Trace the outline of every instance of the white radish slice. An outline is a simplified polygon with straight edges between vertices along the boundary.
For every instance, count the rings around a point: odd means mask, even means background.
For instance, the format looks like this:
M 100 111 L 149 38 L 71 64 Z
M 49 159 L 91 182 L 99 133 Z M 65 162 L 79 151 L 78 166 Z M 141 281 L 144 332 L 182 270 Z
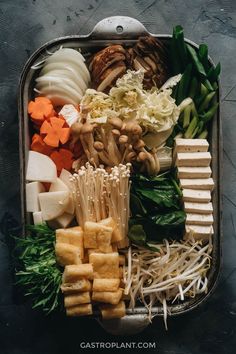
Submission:
M 73 75 L 75 81 L 76 80 L 77 80 L 79 85 L 84 91 L 87 89 L 88 85 L 81 75 L 77 68 L 73 65 L 59 62 L 60 63 L 54 63 L 46 64 L 41 71 L 39 76 L 41 76 L 50 73 L 51 71 L 58 70 L 65 70 L 65 72 L 70 72 L 70 75 Z
M 88 84 L 90 81 L 90 76 L 88 70 L 85 65 L 82 61 L 75 60 L 71 57 L 68 56 L 68 54 L 64 53 L 63 53 L 56 55 L 54 54 L 51 56 L 46 60 L 46 64 L 53 63 L 61 63 L 63 69 L 64 64 L 65 65 L 73 65 L 73 68 L 74 66 L 79 74 L 83 77 L 84 81 Z
M 46 84 L 40 88 L 40 91 L 45 95 L 56 94 L 58 94 L 56 93 L 64 95 L 63 94 L 67 95 L 72 98 L 75 102 L 80 103 L 82 96 L 77 92 L 67 85 L 65 84 L 56 84 L 50 85 Z M 36 84 L 36 89 L 38 89 L 37 85 Z
M 40 77 L 35 80 L 37 83 L 36 87 L 40 90 L 40 88 L 47 84 L 50 86 L 53 84 L 58 84 L 62 85 L 66 84 L 70 86 L 73 89 L 80 94 L 81 98 L 83 95 L 83 93 L 81 89 L 69 78 L 64 77 L 62 76 L 60 77 L 56 76 L 52 76 L 48 74 Z
M 57 192 L 52 192 L 40 193 L 39 196 L 39 201 L 42 213 L 42 216 L 44 220 L 51 220 L 63 214 L 66 210 L 67 206 L 69 202 L 69 192 L 65 191 L 55 191 Z
M 76 63 L 80 63 L 81 67 L 82 67 L 86 75 L 88 81 L 90 81 L 90 74 L 87 68 L 85 62 L 85 58 L 82 56 L 83 55 L 74 49 L 70 48 L 61 48 L 61 49 L 55 52 L 52 56 L 57 57 L 59 56 L 65 58 L 65 62 L 67 58 L 75 62 Z

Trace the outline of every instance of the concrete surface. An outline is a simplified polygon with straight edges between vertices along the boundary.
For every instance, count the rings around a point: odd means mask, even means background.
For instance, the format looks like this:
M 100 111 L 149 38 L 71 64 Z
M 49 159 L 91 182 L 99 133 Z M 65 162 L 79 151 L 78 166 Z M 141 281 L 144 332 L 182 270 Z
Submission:
M 236 1 L 174 0 L 121 1 L 105 0 L 50 0 L 0 0 L 0 130 L 0 218 L 1 222 L 0 249 L 0 354 L 66 354 L 81 352 L 80 342 L 156 342 L 156 350 L 146 349 L 144 351 L 171 354 L 230 354 L 235 352 L 236 342 L 236 226 L 236 146 L 235 142 L 236 128 L 236 72 L 235 68 L 236 38 Z M 117 338 L 105 333 L 94 320 L 72 320 L 50 317 L 46 318 L 31 310 L 28 304 L 21 304 L 13 290 L 13 274 L 10 251 L 9 228 L 17 228 L 19 220 L 19 186 L 17 88 L 20 73 L 25 62 L 32 52 L 46 41 L 62 35 L 81 33 L 88 33 L 100 19 L 114 15 L 125 15 L 137 18 L 153 33 L 171 33 L 173 25 L 182 24 L 185 30 L 185 36 L 199 43 L 203 41 L 209 45 L 210 54 L 215 61 L 220 61 L 222 65 L 222 73 L 221 77 L 222 91 L 221 101 L 224 143 L 224 199 L 223 210 L 224 222 L 223 267 L 219 285 L 213 296 L 201 309 L 175 319 L 169 319 L 169 331 L 165 332 L 162 320 L 154 320 L 153 324 L 141 334 L 128 338 Z

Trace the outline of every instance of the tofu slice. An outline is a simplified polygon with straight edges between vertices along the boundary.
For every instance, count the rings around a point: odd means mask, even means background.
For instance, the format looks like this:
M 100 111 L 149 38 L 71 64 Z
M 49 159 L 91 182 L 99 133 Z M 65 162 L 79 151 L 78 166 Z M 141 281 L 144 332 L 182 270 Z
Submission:
M 120 302 L 123 292 L 123 289 L 119 288 L 117 291 L 111 292 L 109 291 L 105 292 L 101 292 L 93 291 L 92 296 L 92 300 L 98 302 L 107 303 L 111 304 L 116 305 Z
M 208 190 L 212 191 L 214 188 L 214 182 L 212 178 L 195 179 L 189 178 L 191 179 L 180 179 L 180 184 L 182 188 L 202 190 Z
M 66 308 L 66 315 L 72 317 L 76 317 L 88 315 L 92 315 L 93 311 L 92 310 L 92 305 L 90 304 L 80 304 L 82 305 L 78 305 Z
M 91 248 L 98 249 L 104 253 L 108 253 L 110 250 L 112 237 L 113 229 L 112 227 L 104 225 L 100 223 L 90 222 L 86 222 L 84 226 L 84 247 L 87 248 Z
M 91 302 L 91 299 L 90 294 L 87 290 L 87 292 L 82 292 L 77 294 L 73 294 L 67 295 L 64 297 L 64 305 L 66 308 L 77 305 L 83 304 L 87 304 Z
M 213 226 L 209 226 L 191 225 L 186 225 L 185 230 L 184 240 L 192 239 L 194 238 L 197 242 L 197 240 L 208 241 L 210 236 L 212 236 L 214 232 L 213 230 Z
M 121 234 L 118 226 L 114 219 L 111 217 L 104 219 L 99 221 L 98 223 L 109 227 L 112 227 L 113 229 L 111 242 L 117 242 L 122 240 L 122 236 Z
M 120 301 L 117 305 L 101 305 L 100 308 L 102 316 L 103 319 L 107 319 L 120 318 L 124 317 L 126 314 L 125 302 L 124 301 Z
M 76 281 L 84 278 L 87 279 L 93 279 L 93 268 L 92 264 L 88 263 L 87 264 L 71 265 L 67 265 L 64 270 L 64 272 L 62 278 L 63 283 L 67 283 L 76 282 Z
M 195 167 L 206 167 L 210 165 L 211 159 L 211 154 L 208 152 L 195 152 L 191 153 L 177 153 L 176 162 L 176 166 Z
M 178 177 L 179 179 L 184 178 L 207 178 L 211 177 L 211 173 L 212 173 L 210 166 L 204 167 L 191 167 L 179 166 L 178 169 L 177 174 L 178 172 Z
M 71 227 L 73 228 L 61 229 L 57 229 L 56 232 L 56 239 L 57 243 L 67 243 L 72 245 L 78 247 L 80 258 L 83 259 L 84 257 L 84 252 L 83 237 L 84 239 L 82 228 L 80 227 Z
M 175 151 L 178 152 L 207 152 L 209 147 L 209 144 L 207 140 L 205 139 L 186 139 L 179 138 L 175 139 Z
M 91 253 L 89 256 L 89 262 L 93 265 L 94 273 L 94 279 L 104 279 L 102 278 L 110 279 L 119 278 L 120 273 L 119 270 L 119 254 L 115 252 L 111 252 L 113 253 L 100 254 L 102 253 Z
M 211 214 L 203 214 L 187 213 L 186 218 L 186 224 L 193 225 L 212 225 L 213 223 L 213 215 Z
M 98 291 L 104 292 L 109 291 L 111 292 L 116 291 L 119 289 L 120 281 L 119 279 L 94 279 L 93 284 L 93 291 L 100 292 Z
M 62 283 L 61 288 L 62 293 L 65 294 L 72 294 L 80 292 L 84 292 L 91 291 L 92 287 L 91 282 L 87 279 L 83 278 L 74 282 L 66 283 Z
M 81 264 L 81 260 L 80 255 L 79 248 L 73 245 L 66 243 L 60 242 L 56 242 L 55 249 L 56 258 L 58 263 L 63 266 L 70 265 L 76 265 Z
M 194 202 L 203 203 L 210 202 L 211 200 L 211 192 L 206 190 L 187 189 L 183 189 L 183 201 L 186 202 Z
M 211 202 L 207 203 L 198 203 L 188 202 L 184 202 L 184 209 L 186 213 L 192 213 L 205 214 L 209 214 L 213 213 L 213 206 Z

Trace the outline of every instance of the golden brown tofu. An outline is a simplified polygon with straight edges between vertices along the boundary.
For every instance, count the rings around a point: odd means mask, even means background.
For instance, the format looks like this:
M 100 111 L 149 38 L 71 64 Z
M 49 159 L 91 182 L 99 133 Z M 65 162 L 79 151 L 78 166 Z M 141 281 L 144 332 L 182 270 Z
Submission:
M 91 253 L 89 256 L 89 262 L 93 265 L 94 275 L 94 279 L 100 279 L 104 278 L 111 279 L 118 278 L 120 277 L 119 266 L 119 254 L 115 252 L 111 252 L 113 253 L 100 254 L 102 253 Z
M 119 279 L 94 279 L 93 284 L 93 291 L 98 291 L 96 292 L 102 291 L 100 292 L 108 291 L 112 292 L 113 291 L 117 291 L 119 287 L 120 281 Z
M 56 232 L 56 241 L 59 243 L 66 243 L 79 247 L 80 257 L 82 260 L 84 257 L 84 253 L 83 236 L 83 232 L 81 227 L 77 226 L 78 227 L 74 227 L 65 229 L 57 229 Z
M 92 310 L 92 305 L 90 304 L 80 304 L 82 305 L 78 305 L 66 308 L 66 312 L 67 316 L 76 317 L 88 315 L 92 315 L 93 311 Z
M 64 305 L 66 308 L 69 307 L 78 305 L 83 304 L 87 304 L 91 302 L 90 293 L 88 292 L 83 292 L 76 294 L 66 295 L 64 298 Z
M 92 286 L 91 282 L 87 279 L 83 278 L 84 279 L 80 279 L 75 282 L 69 283 L 63 283 L 61 286 L 61 290 L 63 294 L 71 294 L 80 292 L 84 292 L 91 291 L 92 287 Z
M 73 245 L 67 243 L 57 242 L 56 241 L 55 250 L 56 258 L 58 263 L 63 266 L 69 265 L 76 265 L 81 264 L 81 260 L 80 255 L 79 248 Z
M 83 278 L 88 279 L 93 279 L 93 268 L 92 264 L 86 263 L 88 264 L 72 265 L 67 265 L 65 268 L 62 279 L 63 279 L 63 283 L 71 283 Z
M 115 305 L 118 304 L 121 299 L 123 293 L 123 289 L 120 288 L 116 291 L 109 291 L 103 292 L 97 291 L 93 291 L 92 296 L 92 300 L 98 302 L 107 303 Z
M 120 318 L 124 317 L 126 314 L 125 302 L 124 301 L 120 301 L 117 305 L 109 305 L 105 304 L 100 306 L 100 308 L 103 319 L 107 319 Z

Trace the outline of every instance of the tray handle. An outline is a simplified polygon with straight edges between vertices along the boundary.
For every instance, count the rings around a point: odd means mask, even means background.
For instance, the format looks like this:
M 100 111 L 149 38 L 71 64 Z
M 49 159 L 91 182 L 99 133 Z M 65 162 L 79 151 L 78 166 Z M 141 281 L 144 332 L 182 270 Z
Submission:
M 131 314 L 119 319 L 103 320 L 99 318 L 96 318 L 96 319 L 103 329 L 107 332 L 113 335 L 134 335 L 139 333 L 143 331 L 150 323 L 150 322 L 147 315 L 141 314 Z
M 109 39 L 119 39 L 139 37 L 141 35 L 147 35 L 148 32 L 144 25 L 137 20 L 133 18 L 125 16 L 111 16 L 113 17 L 108 17 L 102 20 L 96 24 L 89 36 L 90 39 L 104 39 L 102 38 Z

